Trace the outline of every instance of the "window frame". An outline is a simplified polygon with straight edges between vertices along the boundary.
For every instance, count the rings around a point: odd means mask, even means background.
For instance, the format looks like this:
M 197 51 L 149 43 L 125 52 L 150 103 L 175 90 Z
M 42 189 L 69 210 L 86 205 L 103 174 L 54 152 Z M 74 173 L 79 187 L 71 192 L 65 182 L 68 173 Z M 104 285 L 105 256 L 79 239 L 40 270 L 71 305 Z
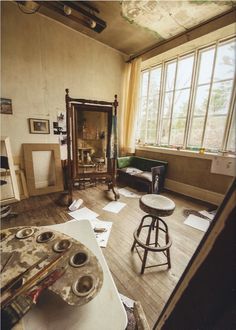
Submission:
M 203 46 L 198 47 L 194 49 L 162 61 L 141 71 L 141 75 L 148 71 L 148 93 L 151 73 L 153 69 L 160 67 L 161 71 L 160 90 L 159 101 L 157 105 L 157 130 L 155 138 L 155 143 L 149 143 L 144 141 L 143 144 L 136 143 L 136 148 L 146 146 L 150 146 L 159 148 L 188 150 L 191 151 L 198 151 L 203 148 L 210 153 L 228 153 L 236 154 L 236 150 L 232 151 L 228 149 L 228 144 L 231 132 L 233 128 L 233 117 L 236 105 L 236 74 L 231 78 L 214 80 L 215 71 L 218 51 L 220 46 L 229 42 L 236 42 L 236 35 L 232 35 L 225 38 L 220 39 Z M 204 148 L 204 140 L 206 136 L 206 132 L 207 122 L 210 116 L 209 110 L 214 83 L 222 82 L 225 81 L 232 81 L 232 86 L 228 109 L 224 129 L 224 133 L 222 137 L 221 145 L 218 149 L 208 148 Z M 189 88 L 188 107 L 186 117 L 183 140 L 183 144 L 180 146 L 175 146 L 170 144 L 171 140 L 171 128 L 173 124 L 174 103 L 175 93 Z M 193 147 L 189 146 L 191 128 L 194 116 L 194 109 L 196 98 L 197 88 L 202 85 L 209 85 L 208 98 L 207 100 L 206 111 L 204 115 L 204 121 L 203 130 L 201 134 L 201 145 L 197 147 Z M 198 83 L 199 73 L 201 62 L 200 54 L 209 48 L 214 48 L 213 62 L 210 83 L 200 84 Z M 176 84 L 178 73 L 179 63 L 181 59 L 189 57 L 187 56 L 193 56 L 192 70 L 190 87 L 176 89 Z M 167 92 L 172 92 L 171 108 L 168 127 L 168 144 L 161 143 L 161 139 L 165 96 Z M 176 63 L 173 89 L 167 90 L 166 86 L 167 74 L 167 67 L 170 62 Z M 141 93 L 139 95 L 139 114 L 142 101 L 142 96 Z M 147 136 L 147 122 L 145 122 L 145 139 Z M 150 97 L 147 94 L 147 99 Z M 140 92 L 142 87 L 140 85 Z

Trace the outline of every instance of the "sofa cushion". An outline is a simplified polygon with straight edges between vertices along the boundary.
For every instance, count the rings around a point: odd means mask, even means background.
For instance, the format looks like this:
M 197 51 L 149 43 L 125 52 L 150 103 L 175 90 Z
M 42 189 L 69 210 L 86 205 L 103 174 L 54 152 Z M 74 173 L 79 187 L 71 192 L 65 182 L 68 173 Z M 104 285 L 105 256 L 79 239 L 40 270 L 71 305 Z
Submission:
M 117 169 L 120 171 L 124 173 L 126 173 L 130 175 L 133 175 L 141 173 L 144 171 L 137 169 L 139 168 L 129 167 L 124 167 L 126 168 Z
M 152 182 L 152 173 L 147 171 L 143 171 L 143 172 L 136 174 L 134 174 L 134 177 L 138 177 L 137 178 L 151 182 Z

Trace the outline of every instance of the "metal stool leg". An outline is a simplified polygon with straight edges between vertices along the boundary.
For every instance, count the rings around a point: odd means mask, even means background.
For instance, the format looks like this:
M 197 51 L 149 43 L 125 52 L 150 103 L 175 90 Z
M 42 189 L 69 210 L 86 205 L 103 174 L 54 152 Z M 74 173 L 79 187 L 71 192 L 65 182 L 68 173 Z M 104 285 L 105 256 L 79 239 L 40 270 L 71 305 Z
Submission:
M 150 225 L 149 225 L 147 238 L 146 239 L 146 246 L 149 246 L 151 237 L 151 230 L 152 232 L 154 225 L 155 227 L 155 220 L 157 219 L 153 218 L 152 217 L 152 221 Z M 143 274 L 145 269 L 146 263 L 148 252 L 148 248 L 144 249 L 144 254 L 142 262 L 141 274 Z
M 144 220 L 148 217 L 150 217 L 150 215 L 146 215 L 142 217 L 140 224 L 137 230 L 137 234 L 139 237 L 143 224 Z M 133 251 L 136 243 L 135 238 L 132 246 L 131 249 L 131 251 Z
M 155 247 L 159 246 L 158 245 L 159 231 L 159 220 L 160 219 L 156 218 L 156 222 L 155 227 L 156 227 L 155 238 Z

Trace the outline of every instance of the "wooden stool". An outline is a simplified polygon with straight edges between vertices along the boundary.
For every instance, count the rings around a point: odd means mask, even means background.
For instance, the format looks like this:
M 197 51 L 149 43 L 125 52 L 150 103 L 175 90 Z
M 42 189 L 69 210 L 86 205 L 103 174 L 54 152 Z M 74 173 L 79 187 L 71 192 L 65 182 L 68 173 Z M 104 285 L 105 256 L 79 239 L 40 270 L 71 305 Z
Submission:
M 133 251 L 135 247 L 142 262 L 141 274 L 143 274 L 146 267 L 147 268 L 154 267 L 164 265 L 168 265 L 168 268 L 171 268 L 170 255 L 170 249 L 172 242 L 169 236 L 167 224 L 159 217 L 165 217 L 171 215 L 175 209 L 175 205 L 173 201 L 163 196 L 155 194 L 147 194 L 142 196 L 140 200 L 140 208 L 148 214 L 143 217 L 138 228 L 135 231 L 133 235 L 134 236 L 134 240 L 131 251 Z M 146 263 L 148 251 L 157 252 L 162 252 L 165 256 L 167 258 L 167 262 L 156 264 L 158 265 L 146 266 Z M 147 228 L 148 233 L 145 239 L 141 239 L 140 237 L 143 231 L 144 233 L 144 228 Z M 144 253 L 143 258 L 138 250 L 138 246 L 144 249 Z M 164 236 L 164 243 L 160 243 L 160 235 Z M 152 232 L 154 236 L 154 242 L 151 242 Z M 149 218 L 150 219 L 146 225 L 144 221 Z

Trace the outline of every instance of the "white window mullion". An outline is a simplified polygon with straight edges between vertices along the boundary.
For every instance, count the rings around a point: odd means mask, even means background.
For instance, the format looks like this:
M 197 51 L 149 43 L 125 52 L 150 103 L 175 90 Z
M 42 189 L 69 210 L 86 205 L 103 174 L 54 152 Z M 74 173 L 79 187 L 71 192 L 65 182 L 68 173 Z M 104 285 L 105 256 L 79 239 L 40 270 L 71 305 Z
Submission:
M 185 131 L 184 135 L 183 148 L 186 150 L 189 137 L 189 134 L 191 125 L 191 121 L 193 113 L 193 109 L 194 101 L 196 93 L 197 77 L 199 69 L 199 63 L 197 55 L 197 49 L 194 54 L 194 61 L 192 74 L 192 78 L 190 88 L 190 93 L 188 107 L 187 115 L 186 120 Z
M 211 97 L 213 84 L 213 80 L 214 76 L 215 68 L 216 61 L 218 49 L 218 41 L 215 46 L 214 61 L 213 59 L 212 71 L 210 83 L 208 95 L 208 99 L 206 109 L 205 119 L 204 121 L 202 137 L 201 142 L 201 148 L 205 147 L 204 146 L 205 133 L 207 121 L 208 118 L 209 108 Z
M 161 125 L 162 113 L 164 98 L 164 87 L 166 79 L 164 62 L 162 62 L 161 69 L 161 74 L 159 95 L 158 112 L 157 117 L 158 115 L 157 124 L 157 135 L 156 133 L 157 139 L 156 138 L 157 145 L 160 145 L 161 131 Z
M 148 73 L 148 81 L 147 96 L 146 109 L 145 124 L 145 136 L 144 143 L 146 143 L 147 139 L 147 126 L 148 112 L 149 98 L 149 94 L 150 82 L 151 70 L 149 70 Z
M 234 81 L 232 88 L 233 92 L 231 96 L 230 105 L 229 112 L 228 110 L 227 120 L 226 122 L 224 136 L 222 144 L 222 151 L 226 151 L 231 127 L 233 118 L 233 114 L 235 110 L 236 112 L 236 78 L 235 76 Z
M 170 121 L 169 125 L 168 140 L 168 145 L 170 145 L 170 139 L 172 123 L 173 111 L 174 103 L 174 99 L 176 91 L 175 89 L 176 87 L 177 75 L 178 71 L 179 55 L 176 61 L 175 76 L 173 88 L 173 92 L 171 106 Z

